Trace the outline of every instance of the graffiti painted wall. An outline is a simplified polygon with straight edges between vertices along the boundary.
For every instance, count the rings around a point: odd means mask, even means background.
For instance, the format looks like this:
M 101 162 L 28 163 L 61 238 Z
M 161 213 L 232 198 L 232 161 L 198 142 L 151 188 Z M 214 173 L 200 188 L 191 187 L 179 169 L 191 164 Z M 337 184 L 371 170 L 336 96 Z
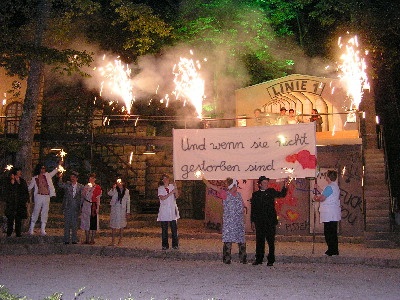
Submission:
M 340 198 L 342 209 L 342 220 L 339 225 L 339 234 L 343 236 L 360 236 L 363 234 L 362 191 L 362 158 L 361 145 L 344 145 L 340 146 L 325 146 L 317 148 L 318 162 L 321 172 L 319 175 L 318 184 L 322 189 L 325 186 L 323 177 L 326 170 L 333 169 L 338 171 L 338 183 L 340 190 Z M 314 180 L 310 179 L 298 178 L 291 181 L 288 188 L 288 192 L 285 198 L 277 198 L 275 204 L 279 223 L 277 229 L 278 235 L 311 235 L 313 231 L 314 221 L 314 211 L 316 212 L 315 217 L 315 232 L 319 234 L 323 232 L 323 225 L 319 223 L 318 206 L 313 206 L 310 200 L 312 196 L 312 190 L 314 187 Z M 207 227 L 220 230 L 222 225 L 222 200 L 218 198 L 214 195 L 212 190 L 207 190 L 205 214 Z M 239 190 L 242 194 L 246 207 L 245 214 L 246 232 L 251 232 L 250 221 L 250 209 L 251 193 L 258 188 L 255 180 L 239 180 Z M 282 183 L 280 180 L 270 180 L 270 187 L 280 190 Z M 223 184 L 223 181 L 212 181 L 213 184 Z
M 278 222 L 277 233 L 283 235 L 308 235 L 310 231 L 309 210 L 309 200 L 310 180 L 306 179 L 299 179 L 301 178 L 291 181 L 288 187 L 288 192 L 285 198 L 280 198 L 276 199 L 275 206 L 278 217 Z M 279 187 L 276 189 L 280 189 L 281 184 L 276 183 Z

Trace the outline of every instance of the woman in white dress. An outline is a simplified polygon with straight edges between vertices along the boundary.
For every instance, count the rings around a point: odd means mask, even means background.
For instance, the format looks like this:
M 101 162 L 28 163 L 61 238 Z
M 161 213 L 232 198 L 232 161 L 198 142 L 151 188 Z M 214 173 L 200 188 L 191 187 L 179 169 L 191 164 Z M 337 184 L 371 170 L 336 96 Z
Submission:
M 110 220 L 110 226 L 112 230 L 112 241 L 110 246 L 115 246 L 115 236 L 116 230 L 119 230 L 119 238 L 118 245 L 122 245 L 123 230 L 127 225 L 127 218 L 130 213 L 130 195 L 129 191 L 125 186 L 121 179 L 118 179 L 116 183 L 112 187 L 108 193 L 108 195 L 112 197 L 110 203 L 111 207 Z

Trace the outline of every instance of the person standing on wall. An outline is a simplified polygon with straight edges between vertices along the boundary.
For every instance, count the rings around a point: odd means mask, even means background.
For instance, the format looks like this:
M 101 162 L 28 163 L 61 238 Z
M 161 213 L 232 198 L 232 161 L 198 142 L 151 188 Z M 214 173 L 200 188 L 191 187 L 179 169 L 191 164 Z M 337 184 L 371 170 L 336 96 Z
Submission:
M 63 174 L 64 173 L 60 173 L 58 186 L 64 190 L 64 195 L 62 204 L 62 208 L 64 217 L 64 243 L 69 244 L 71 239 L 72 244 L 78 244 L 78 237 L 77 233 L 78 229 L 78 222 L 80 210 L 81 209 L 82 197 L 83 185 L 78 182 L 78 173 L 74 171 L 70 175 L 70 181 L 64 183 L 62 180 Z
M 315 122 L 316 126 L 316 132 L 322 132 L 322 125 L 323 121 L 321 115 L 319 114 L 317 109 L 312 109 L 310 120 L 310 122 Z
M 276 226 L 278 223 L 277 215 L 275 207 L 275 198 L 282 198 L 286 196 L 287 192 L 286 181 L 280 192 L 268 186 L 269 182 L 269 178 L 262 176 L 258 180 L 259 190 L 252 194 L 251 205 L 251 225 L 254 232 L 255 229 L 256 235 L 256 252 L 255 261 L 251 264 L 256 265 L 262 264 L 263 262 L 265 251 L 265 241 L 267 241 L 269 249 L 267 266 L 273 266 L 275 259 L 275 244 Z
M 338 223 L 341 219 L 340 191 L 340 190 L 336 181 L 337 179 L 337 171 L 329 170 L 326 175 L 326 180 L 328 181 L 328 185 L 323 189 L 322 194 L 314 195 L 314 200 L 320 202 L 319 213 L 320 211 L 320 223 L 324 223 L 324 234 L 326 243 L 328 248 L 325 254 L 329 256 L 335 255 L 339 255 L 338 244 L 338 237 L 337 233 L 338 227 Z M 315 184 L 316 191 L 320 192 L 319 185 Z
M 33 197 L 34 201 L 34 207 L 33 212 L 31 217 L 31 221 L 29 230 L 29 234 L 32 235 L 34 234 L 34 228 L 40 212 L 41 222 L 41 235 L 45 236 L 47 234 L 45 230 L 48 218 L 49 206 L 51 197 L 55 197 L 56 195 L 55 189 L 53 183 L 52 178 L 58 171 L 57 167 L 52 171 L 50 173 L 46 171 L 46 167 L 42 164 L 38 164 L 35 169 L 34 176 L 31 181 L 28 187 L 28 191 L 34 189 L 34 193 Z
M 165 250 L 169 249 L 168 234 L 168 224 L 170 224 L 172 236 L 172 248 L 178 250 L 179 246 L 177 228 L 177 221 L 180 217 L 178 208 L 176 203 L 176 199 L 179 195 L 178 191 L 175 185 L 170 183 L 170 179 L 169 175 L 163 174 L 159 183 L 158 192 L 158 196 L 160 201 L 160 205 L 159 210 L 157 221 L 161 222 L 162 236 L 162 250 Z
M 237 179 L 227 178 L 226 181 L 227 190 L 221 187 L 211 184 L 203 176 L 203 181 L 207 187 L 217 192 L 217 197 L 223 200 L 223 225 L 222 230 L 223 252 L 223 263 L 227 264 L 231 264 L 231 255 L 232 243 L 237 243 L 239 248 L 239 259 L 241 263 L 246 264 L 247 262 L 247 258 L 245 238 L 245 228 L 244 213 L 245 205 L 241 193 L 238 192 L 238 184 Z

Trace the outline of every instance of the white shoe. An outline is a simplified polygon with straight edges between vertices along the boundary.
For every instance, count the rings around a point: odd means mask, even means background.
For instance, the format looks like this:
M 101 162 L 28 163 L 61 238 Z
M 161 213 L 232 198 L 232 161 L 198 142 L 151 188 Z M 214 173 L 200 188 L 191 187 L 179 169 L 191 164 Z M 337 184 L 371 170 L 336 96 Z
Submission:
M 41 231 L 41 235 L 44 236 L 48 235 L 47 234 L 45 231 Z
M 34 231 L 32 230 L 31 232 L 31 229 L 28 233 L 30 234 L 28 235 L 34 235 Z

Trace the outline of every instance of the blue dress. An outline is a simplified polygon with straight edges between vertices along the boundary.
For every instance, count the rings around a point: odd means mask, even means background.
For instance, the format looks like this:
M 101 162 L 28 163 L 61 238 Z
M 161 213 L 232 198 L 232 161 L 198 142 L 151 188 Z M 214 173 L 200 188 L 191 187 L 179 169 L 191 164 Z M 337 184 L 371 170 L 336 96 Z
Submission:
M 226 197 L 223 202 L 223 218 L 222 239 L 224 243 L 228 242 L 233 243 L 245 243 L 245 237 L 244 210 L 242 197 L 239 191 L 234 197 L 230 192 L 226 192 Z

